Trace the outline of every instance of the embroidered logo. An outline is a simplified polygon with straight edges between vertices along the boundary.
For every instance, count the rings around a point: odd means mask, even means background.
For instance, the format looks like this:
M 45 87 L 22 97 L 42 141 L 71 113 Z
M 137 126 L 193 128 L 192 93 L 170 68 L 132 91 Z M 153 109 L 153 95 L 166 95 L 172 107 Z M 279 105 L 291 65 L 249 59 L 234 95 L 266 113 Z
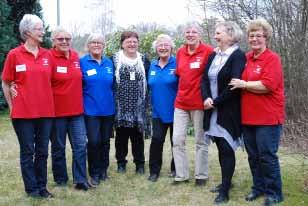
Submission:
M 42 58 L 42 65 L 44 66 L 48 66 L 49 64 L 49 62 L 47 58 Z
M 255 70 L 252 72 L 259 74 L 261 73 L 262 69 L 259 65 L 257 65 Z

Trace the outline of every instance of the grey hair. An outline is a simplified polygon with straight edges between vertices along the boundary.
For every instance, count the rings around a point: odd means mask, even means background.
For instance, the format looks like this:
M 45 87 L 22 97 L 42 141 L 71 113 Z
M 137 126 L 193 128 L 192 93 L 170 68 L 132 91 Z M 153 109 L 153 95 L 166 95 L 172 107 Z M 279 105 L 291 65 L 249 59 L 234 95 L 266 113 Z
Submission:
M 64 28 L 60 26 L 56 27 L 51 33 L 52 46 L 54 47 L 55 45 L 54 46 L 54 41 L 56 37 L 59 33 L 65 33 L 69 34 L 72 39 L 72 34 L 67 30 Z
M 165 40 L 169 42 L 172 50 L 176 47 L 175 46 L 174 42 L 170 36 L 166 34 L 159 34 L 152 44 L 152 48 L 155 52 L 157 47 L 158 42 L 163 41 L 161 40 Z
M 191 21 L 193 22 L 188 22 L 184 25 L 183 30 L 184 34 L 186 30 L 190 28 L 194 28 L 197 29 L 199 34 L 202 34 L 203 33 L 203 29 L 201 25 L 196 21 Z
M 85 51 L 88 52 L 89 50 L 88 46 L 90 42 L 94 40 L 98 40 L 105 44 L 105 38 L 103 34 L 99 33 L 91 33 L 88 37 L 85 44 Z
M 243 36 L 243 32 L 239 26 L 238 24 L 233 21 L 221 21 L 223 22 L 218 22 L 215 27 L 216 28 L 220 27 L 224 27 L 226 33 L 232 38 L 232 44 L 240 42 Z
M 19 30 L 21 38 L 25 41 L 27 40 L 27 32 L 30 32 L 35 28 L 36 24 L 41 23 L 43 26 L 43 22 L 38 16 L 31 14 L 25 14 L 20 22 L 19 26 Z
M 271 25 L 265 19 L 261 18 L 258 19 L 256 19 L 249 22 L 247 26 L 247 34 L 248 36 L 250 32 L 253 32 L 261 29 L 263 32 L 266 39 L 268 45 L 272 37 L 273 33 L 273 29 Z

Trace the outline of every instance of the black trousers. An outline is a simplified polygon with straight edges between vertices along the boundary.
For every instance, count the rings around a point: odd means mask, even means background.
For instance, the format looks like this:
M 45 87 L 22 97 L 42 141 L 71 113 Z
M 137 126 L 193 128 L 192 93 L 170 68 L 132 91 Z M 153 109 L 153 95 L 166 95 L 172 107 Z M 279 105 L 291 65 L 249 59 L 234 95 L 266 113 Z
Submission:
M 170 129 L 170 134 L 171 150 L 172 152 L 173 140 L 172 142 L 173 128 L 173 123 L 163 123 L 160 119 L 156 118 L 154 118 L 153 120 L 152 118 L 153 131 L 153 135 L 150 146 L 150 155 L 149 160 L 150 174 L 157 174 L 159 175 L 161 169 L 162 163 L 163 148 L 165 140 L 166 134 L 169 127 Z M 172 154 L 171 167 L 171 171 L 175 171 L 175 168 L 173 156 Z
M 231 146 L 229 144 L 224 138 L 217 137 L 216 136 L 214 140 L 216 144 L 218 149 L 219 161 L 221 168 L 221 176 L 222 174 L 221 184 L 222 186 L 220 192 L 227 194 L 230 188 L 233 174 L 234 174 L 235 166 L 235 153 Z
M 134 157 L 134 162 L 136 165 L 136 167 L 144 167 L 145 158 L 144 155 L 144 144 L 143 133 L 139 132 L 137 127 L 132 128 L 124 127 L 117 127 L 116 130 L 115 144 L 116 152 L 116 157 L 118 165 L 126 165 L 127 162 L 126 157 L 128 153 L 128 140 L 130 139 L 131 140 L 133 159 Z

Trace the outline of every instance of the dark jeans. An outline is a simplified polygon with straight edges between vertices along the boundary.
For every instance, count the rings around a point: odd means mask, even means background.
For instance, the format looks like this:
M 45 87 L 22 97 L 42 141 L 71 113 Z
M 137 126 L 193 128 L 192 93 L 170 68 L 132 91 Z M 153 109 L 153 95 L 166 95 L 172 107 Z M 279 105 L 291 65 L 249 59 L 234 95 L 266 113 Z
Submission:
M 88 142 L 87 146 L 88 150 L 88 167 L 89 175 L 93 178 L 100 178 L 103 172 L 106 172 L 109 166 L 110 139 L 112 135 L 112 130 L 114 119 L 114 114 L 109 116 L 85 116 L 85 121 L 86 125 Z
M 159 175 L 161 169 L 162 163 L 163 148 L 165 140 L 166 134 L 169 127 L 170 129 L 170 134 L 171 150 L 172 152 L 173 140 L 172 142 L 173 128 L 173 123 L 163 123 L 160 119 L 156 118 L 152 118 L 153 128 L 153 134 L 150 146 L 150 155 L 149 160 L 150 174 L 157 174 Z M 172 154 L 171 167 L 171 171 L 175 171 L 175 168 L 173 156 Z
M 144 167 L 145 158 L 144 155 L 144 141 L 142 133 L 139 132 L 137 127 L 132 128 L 124 127 L 117 127 L 116 130 L 115 144 L 116 152 L 116 157 L 118 165 L 123 165 L 125 166 L 127 162 L 126 157 L 128 153 L 128 139 L 130 138 L 132 146 L 132 152 L 134 160 L 134 162 L 136 165 L 136 167 Z
M 87 182 L 86 165 L 86 158 L 87 154 L 86 147 L 86 132 L 84 120 L 83 115 L 78 116 L 60 117 L 54 119 L 53 129 L 52 132 L 51 139 L 52 169 L 55 182 L 59 183 L 68 181 L 68 176 L 67 171 L 65 150 L 66 146 L 66 135 L 68 134 L 69 139 L 71 146 L 73 154 L 72 168 L 73 178 L 73 183 L 83 183 Z
M 257 193 L 261 193 L 278 200 L 283 200 L 282 185 L 279 162 L 277 154 L 282 126 L 281 125 L 265 126 L 247 126 L 247 125 L 243 127 L 244 141 L 245 145 L 248 155 L 248 159 L 253 179 L 253 183 L 252 190 Z
M 20 147 L 20 161 L 22 176 L 24 183 L 26 193 L 38 192 L 42 190 L 46 189 L 47 179 L 47 166 L 48 150 L 49 138 L 51 130 L 52 124 L 52 118 L 36 118 L 34 119 L 12 119 L 12 123 L 18 139 Z
M 219 161 L 221 169 L 221 173 L 222 177 L 221 181 L 221 187 L 220 192 L 225 193 L 223 194 L 228 194 L 229 188 L 230 190 L 231 183 L 235 168 L 235 155 L 234 151 L 227 141 L 224 138 L 220 137 L 215 137 L 214 140 L 218 149 Z

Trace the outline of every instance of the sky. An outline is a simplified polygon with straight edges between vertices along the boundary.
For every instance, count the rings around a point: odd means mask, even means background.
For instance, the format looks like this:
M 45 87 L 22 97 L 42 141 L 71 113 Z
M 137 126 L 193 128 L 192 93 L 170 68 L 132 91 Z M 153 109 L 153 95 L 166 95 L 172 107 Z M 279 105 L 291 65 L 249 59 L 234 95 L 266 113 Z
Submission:
M 192 20 L 196 18 L 196 16 L 191 14 L 187 8 L 188 0 L 110 0 L 108 8 L 110 9 L 108 14 L 112 15 L 116 25 L 124 28 L 141 23 L 148 23 L 153 22 L 160 25 L 164 25 L 168 27 L 174 28 L 178 25 Z M 60 0 L 60 24 L 70 30 L 86 33 L 92 32 L 94 27 L 93 22 L 96 22 L 98 17 L 102 12 L 100 5 L 93 2 L 107 2 L 103 0 Z M 57 8 L 56 4 L 57 0 L 39 0 L 43 9 L 44 19 L 46 24 L 50 25 L 51 29 L 55 27 L 57 22 Z

